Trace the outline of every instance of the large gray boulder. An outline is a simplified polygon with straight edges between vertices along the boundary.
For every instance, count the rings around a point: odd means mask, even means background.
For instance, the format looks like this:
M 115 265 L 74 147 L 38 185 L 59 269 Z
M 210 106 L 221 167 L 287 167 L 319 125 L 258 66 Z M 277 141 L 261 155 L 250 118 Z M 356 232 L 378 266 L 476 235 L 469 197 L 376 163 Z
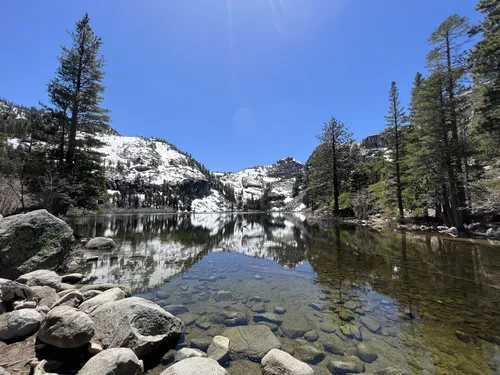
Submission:
M 229 339 L 229 346 L 230 356 L 232 360 L 247 359 L 256 362 L 260 362 L 265 355 L 272 349 L 282 349 L 282 346 L 280 342 L 268 327 L 263 325 L 249 325 L 247 326 L 240 326 L 228 328 L 221 335 Z
M 86 243 L 85 248 L 90 249 L 99 249 L 97 250 L 104 249 L 111 249 L 116 247 L 116 245 L 114 241 L 110 238 L 102 237 L 97 237 L 90 240 Z
M 38 333 L 38 338 L 43 342 L 62 349 L 80 347 L 88 343 L 94 335 L 94 323 L 88 315 L 74 308 L 67 306 L 58 306 L 49 311 L 44 322 L 42 324 Z
M 78 375 L 140 375 L 144 372 L 143 362 L 139 360 L 133 351 L 127 348 L 113 348 L 102 351 L 86 362 L 84 366 L 79 370 Z
M 154 303 L 138 297 L 132 297 L 103 304 L 90 313 L 95 325 L 95 338 L 103 344 L 104 348 L 125 347 L 132 349 L 139 358 L 151 356 L 162 355 L 175 347 L 183 330 L 183 323 L 178 319 Z
M 42 315 L 34 309 L 20 309 L 0 315 L 0 339 L 7 340 L 28 336 L 36 332 L 40 326 L 43 319 Z
M 108 302 L 111 302 L 121 300 L 125 298 L 125 293 L 121 289 L 117 288 L 113 288 L 105 291 L 94 297 L 87 300 L 80 304 L 79 309 L 87 313 L 90 313 L 98 307 Z
M 28 213 L 10 216 L 0 221 L 0 267 L 5 275 L 9 273 L 12 278 L 24 273 L 43 268 L 53 269 L 61 262 L 70 250 L 74 239 L 72 229 L 63 221 L 50 214 L 45 210 L 39 210 Z
M 226 370 L 218 364 L 218 362 L 214 360 L 209 358 L 197 357 L 193 357 L 181 361 L 168 368 L 159 375 L 226 375 L 228 374 Z
M 289 354 L 281 350 L 273 349 L 266 354 L 261 363 L 263 375 L 314 375 L 313 369 L 308 365 L 296 359 Z
M 29 286 L 47 286 L 52 288 L 57 291 L 61 288 L 62 278 L 58 274 L 53 271 L 47 270 L 37 270 L 24 274 L 18 277 L 16 281 L 25 284 Z
M 59 300 L 59 296 L 54 289 L 48 286 L 33 286 L 31 288 L 34 294 L 34 299 L 38 302 L 38 306 L 45 306 L 49 307 Z
M 68 292 L 64 294 L 61 298 L 52 305 L 51 308 L 54 308 L 58 306 L 67 306 L 75 308 L 79 306 L 83 301 L 83 295 L 77 290 L 69 290 Z
M 0 283 L 0 299 L 4 302 L 10 302 L 17 299 L 22 300 L 28 300 L 32 299 L 35 295 L 32 289 L 25 285 L 15 281 L 8 281 L 6 282 Z

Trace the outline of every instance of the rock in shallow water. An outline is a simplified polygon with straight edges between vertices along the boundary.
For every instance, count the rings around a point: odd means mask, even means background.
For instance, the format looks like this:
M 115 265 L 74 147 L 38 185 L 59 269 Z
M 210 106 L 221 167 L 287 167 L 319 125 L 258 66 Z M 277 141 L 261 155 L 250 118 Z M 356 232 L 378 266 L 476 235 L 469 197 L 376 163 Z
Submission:
M 43 319 L 42 315 L 34 309 L 21 309 L 0 315 L 0 339 L 8 340 L 27 336 L 32 334 L 38 330 Z
M 365 362 L 370 363 L 374 362 L 378 357 L 378 356 L 375 350 L 369 343 L 361 342 L 356 347 L 357 353 L 359 358 Z
M 111 348 L 103 351 L 93 357 L 88 361 L 85 364 L 77 375 L 141 375 L 144 370 L 142 361 L 137 358 L 133 351 L 127 348 Z
M 281 344 L 268 327 L 261 325 L 252 325 L 248 326 L 243 326 L 228 328 L 221 335 L 229 339 L 230 356 L 232 360 L 247 359 L 256 362 L 260 362 L 263 357 L 272 349 L 283 349 Z
M 85 244 L 85 248 L 88 249 L 99 249 L 97 250 L 104 249 L 112 249 L 116 247 L 116 243 L 110 238 L 102 237 L 97 237 L 90 240 Z
M 58 306 L 49 311 L 45 320 L 42 324 L 38 333 L 38 338 L 45 343 L 63 349 L 80 347 L 88 343 L 94 335 L 94 323 L 88 315 L 74 308 L 67 306 Z
M 95 337 L 102 343 L 105 348 L 122 347 L 127 347 L 133 350 L 139 358 L 162 355 L 177 344 L 183 329 L 183 323 L 178 319 L 154 303 L 138 297 L 131 297 L 121 300 L 107 303 L 95 309 L 90 315 L 95 323 Z
M 377 333 L 380 329 L 381 327 L 379 323 L 373 319 L 369 317 L 365 316 L 362 316 L 360 319 L 361 323 L 370 331 L 373 333 Z
M 197 357 L 207 357 L 207 354 L 198 349 L 185 347 L 180 349 L 176 352 L 174 360 L 175 362 L 179 362 L 188 358 Z
M 295 348 L 294 356 L 298 359 L 304 362 L 311 364 L 316 364 L 320 362 L 325 358 L 325 354 L 321 351 L 315 347 L 311 345 L 302 345 Z
M 311 328 L 306 322 L 294 321 L 290 320 L 286 320 L 281 324 L 280 328 L 284 335 L 290 339 L 294 339 L 298 338 L 302 336 L 307 332 L 311 330 Z
M 289 354 L 281 350 L 273 349 L 266 354 L 261 363 L 263 375 L 314 375 L 314 372 L 312 368 L 306 364 L 296 359 Z
M 223 336 L 215 336 L 212 342 L 208 348 L 207 353 L 208 357 L 213 359 L 217 361 L 218 363 L 222 364 L 226 363 L 229 359 L 229 343 L 230 343 L 229 339 Z
M 184 360 L 176 363 L 161 373 L 161 375 L 200 375 L 204 374 L 211 375 L 228 375 L 227 371 L 222 367 L 214 360 L 209 358 L 193 357 Z
M 363 362 L 356 357 L 352 356 L 333 356 L 328 359 L 327 366 L 328 370 L 333 374 L 338 374 L 361 373 L 364 371 L 364 366 Z

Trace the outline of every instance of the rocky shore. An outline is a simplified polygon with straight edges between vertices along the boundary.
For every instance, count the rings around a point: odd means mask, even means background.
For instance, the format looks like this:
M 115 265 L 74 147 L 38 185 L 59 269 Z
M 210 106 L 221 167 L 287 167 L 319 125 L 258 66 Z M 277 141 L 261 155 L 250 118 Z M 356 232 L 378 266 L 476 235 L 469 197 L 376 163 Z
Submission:
M 71 284 L 81 280 L 84 275 L 74 274 L 60 276 L 51 270 L 37 270 L 22 275 L 13 281 L 5 279 L 0 279 L 0 350 L 2 357 L 0 370 L 2 374 L 62 374 L 97 375 L 103 374 L 138 375 L 161 362 L 169 364 L 161 375 L 229 374 L 224 367 L 232 360 L 260 363 L 260 373 L 267 375 L 311 375 L 315 373 L 310 366 L 282 350 L 283 346 L 268 326 L 259 324 L 230 327 L 201 349 L 193 347 L 181 347 L 175 352 L 184 329 L 184 323 L 158 305 L 145 299 L 132 296 L 128 286 L 108 284 L 94 285 Z M 356 368 L 363 368 L 362 362 L 357 359 Z M 262 322 L 267 322 L 264 316 Z M 196 345 L 196 339 L 191 344 Z

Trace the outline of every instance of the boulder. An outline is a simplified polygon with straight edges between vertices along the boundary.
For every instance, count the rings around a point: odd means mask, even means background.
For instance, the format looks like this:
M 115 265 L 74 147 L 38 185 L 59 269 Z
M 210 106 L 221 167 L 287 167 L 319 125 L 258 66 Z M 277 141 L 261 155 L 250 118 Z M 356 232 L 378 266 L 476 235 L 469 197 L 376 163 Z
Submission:
M 95 250 L 95 249 L 99 250 L 104 249 L 112 249 L 116 247 L 116 243 L 110 238 L 102 237 L 97 237 L 90 240 L 85 244 L 85 248 Z
M 23 337 L 30 335 L 37 331 L 43 319 L 42 315 L 34 309 L 22 309 L 20 310 L 16 310 L 0 315 L 0 339 L 7 340 Z
M 327 337 L 328 342 L 327 340 L 323 345 L 324 349 L 329 352 L 333 354 L 340 355 L 340 356 L 344 355 L 344 343 L 337 335 L 333 334 Z
M 17 281 L 28 286 L 47 286 L 57 291 L 61 288 L 62 278 L 58 274 L 53 271 L 47 270 L 37 270 L 22 275 L 18 277 L 16 281 Z
M 86 362 L 84 366 L 79 370 L 78 375 L 140 375 L 144 372 L 143 362 L 139 360 L 133 351 L 127 348 L 113 348 L 102 351 Z
M 25 285 L 15 281 L 9 281 L 0 283 L 0 299 L 4 302 L 10 302 L 17 299 L 24 300 L 29 300 L 33 298 L 34 294 L 33 290 L 29 287 Z
M 256 362 L 260 362 L 265 355 L 272 349 L 282 349 L 282 346 L 280 342 L 268 327 L 261 325 L 248 325 L 228 328 L 223 331 L 222 336 L 223 336 L 229 339 L 229 344 L 230 356 L 232 360 L 247 359 Z
M 45 320 L 42 324 L 38 333 L 38 338 L 43 342 L 61 349 L 80 347 L 88 343 L 94 335 L 94 323 L 90 317 L 83 312 L 68 306 L 58 306 L 49 311 Z
M 70 292 L 62 296 L 59 300 L 54 303 L 51 307 L 52 308 L 59 306 L 67 306 L 71 307 L 76 308 L 83 302 L 83 296 L 79 291 L 75 290 L 71 290 Z
M 273 349 L 266 354 L 261 363 L 263 375 L 314 375 L 313 369 L 308 365 L 296 359 L 289 354 L 281 350 Z
M 59 300 L 59 296 L 54 289 L 48 286 L 33 286 L 32 288 L 34 295 L 34 299 L 38 302 L 38 306 L 47 306 L 49 307 Z
M 72 229 L 63 221 L 50 214 L 45 210 L 38 210 L 26 214 L 12 215 L 0 221 L 0 269 L 4 269 L 4 274 L 8 274 L 12 277 L 16 277 L 23 273 L 30 272 L 37 269 L 47 268 L 52 269 L 58 266 L 70 250 L 74 239 Z
M 121 289 L 117 288 L 113 288 L 105 291 L 97 295 L 96 296 L 85 301 L 79 306 L 79 309 L 84 312 L 89 313 L 106 303 L 125 299 L 125 293 Z
M 207 354 L 202 351 L 198 349 L 185 347 L 178 350 L 175 355 L 174 361 L 177 362 L 181 361 L 188 358 L 197 357 L 207 357 Z
M 159 375 L 199 375 L 203 374 L 218 375 L 228 375 L 227 371 L 222 367 L 214 360 L 209 358 L 197 357 L 192 357 L 176 363 L 165 370 Z
M 0 301 L 0 314 L 1 314 L 7 311 L 8 309 L 7 305 L 6 304 L 6 303 Z
M 229 339 L 223 336 L 215 336 L 212 342 L 208 348 L 207 353 L 208 357 L 213 359 L 217 361 L 218 363 L 222 364 L 226 363 L 229 359 L 229 343 L 230 343 Z
M 126 299 L 106 303 L 98 307 L 90 314 L 95 324 L 95 337 L 102 343 L 104 348 L 125 347 L 132 349 L 139 358 L 150 356 L 162 355 L 175 347 L 181 335 L 183 328 L 183 323 L 154 303 L 138 297 L 131 297 Z
M 333 356 L 328 359 L 327 366 L 328 370 L 333 374 L 343 374 L 360 373 L 364 372 L 364 366 L 363 362 L 356 357 L 352 356 Z
M 129 285 L 123 284 L 119 284 L 105 283 L 103 284 L 98 284 L 86 285 L 82 286 L 79 290 L 83 294 L 88 291 L 94 290 L 95 291 L 99 291 L 103 292 L 110 289 L 117 288 L 121 289 L 125 294 L 126 298 L 131 296 L 131 289 Z

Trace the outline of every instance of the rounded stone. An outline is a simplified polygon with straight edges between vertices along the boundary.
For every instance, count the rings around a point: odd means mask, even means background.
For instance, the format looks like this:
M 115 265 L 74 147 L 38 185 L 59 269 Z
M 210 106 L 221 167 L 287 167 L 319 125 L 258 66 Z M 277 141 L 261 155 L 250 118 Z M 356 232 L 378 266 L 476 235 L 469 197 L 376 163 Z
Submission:
M 31 335 L 37 331 L 43 319 L 42 315 L 34 309 L 21 309 L 0 315 L 0 339 L 8 340 Z
M 80 347 L 88 343 L 94 335 L 94 322 L 87 314 L 72 307 L 66 306 L 59 306 L 50 310 L 38 333 L 38 338 L 42 341 L 50 345 L 60 348 L 75 348 Z

